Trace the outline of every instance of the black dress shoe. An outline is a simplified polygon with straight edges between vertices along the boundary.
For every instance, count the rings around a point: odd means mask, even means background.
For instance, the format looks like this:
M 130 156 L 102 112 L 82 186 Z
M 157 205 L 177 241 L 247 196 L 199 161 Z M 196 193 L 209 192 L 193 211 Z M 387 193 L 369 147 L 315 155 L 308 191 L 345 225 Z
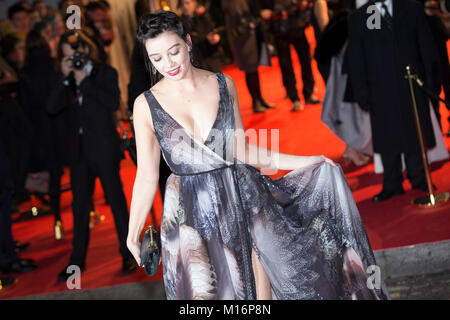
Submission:
M 388 191 L 382 190 L 382 192 L 376 195 L 372 198 L 372 201 L 376 203 L 377 202 L 381 202 L 389 199 L 393 197 L 394 196 L 404 194 L 404 190 L 402 189 L 398 189 L 393 191 Z
M 85 268 L 85 263 L 81 264 L 70 264 L 65 267 L 58 275 L 57 280 L 59 282 L 66 282 L 69 277 L 73 275 L 73 273 L 67 272 L 68 267 L 74 265 L 78 265 L 78 268 L 79 266 L 81 272 L 85 271 L 86 267 Z
M 19 261 L 12 263 L 8 266 L 2 269 L 3 274 L 18 273 L 26 273 L 34 270 L 37 269 L 37 265 L 35 265 L 34 260 L 28 259 L 20 259 Z
M 318 98 L 313 95 L 312 94 L 309 98 L 305 99 L 305 105 L 309 105 L 318 104 L 321 102 Z
M 264 99 L 260 98 L 259 101 L 263 107 L 268 108 L 276 108 L 276 106 L 271 104 L 267 103 Z
M 132 257 L 127 258 L 123 259 L 122 270 L 122 274 L 127 275 L 135 272 L 136 270 L 137 272 L 137 264 L 136 260 Z
M 8 287 L 10 287 L 19 281 L 15 278 L 9 277 L 7 278 L 0 278 L 0 291 L 4 290 Z
M 266 112 L 266 108 L 262 106 L 262 104 L 258 101 L 257 101 L 253 103 L 252 108 L 253 112 L 256 113 L 262 113 Z
M 27 242 L 26 243 L 22 243 L 18 241 L 15 241 L 15 252 L 17 253 L 24 250 L 25 249 L 31 244 Z

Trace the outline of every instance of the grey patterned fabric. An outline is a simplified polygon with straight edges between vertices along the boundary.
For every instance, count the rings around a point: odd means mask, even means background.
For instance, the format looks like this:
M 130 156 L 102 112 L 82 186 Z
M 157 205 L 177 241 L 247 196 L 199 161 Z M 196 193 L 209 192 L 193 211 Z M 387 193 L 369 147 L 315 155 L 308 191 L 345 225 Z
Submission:
M 388 293 L 383 282 L 373 281 L 375 289 L 368 289 L 367 280 L 372 273 L 366 273 L 368 267 L 376 264 L 373 253 L 352 195 L 341 169 L 325 163 L 291 171 L 281 178 L 273 179 L 251 166 L 233 157 L 233 131 L 236 127 L 231 99 L 229 95 L 224 74 L 217 74 L 220 97 L 217 117 L 209 135 L 204 143 L 195 138 L 163 109 L 149 89 L 145 94 L 151 111 L 154 128 L 165 160 L 173 172 L 167 180 L 161 227 L 163 273 L 167 299 L 257 299 L 251 256 L 254 249 L 270 281 L 273 299 L 388 299 Z

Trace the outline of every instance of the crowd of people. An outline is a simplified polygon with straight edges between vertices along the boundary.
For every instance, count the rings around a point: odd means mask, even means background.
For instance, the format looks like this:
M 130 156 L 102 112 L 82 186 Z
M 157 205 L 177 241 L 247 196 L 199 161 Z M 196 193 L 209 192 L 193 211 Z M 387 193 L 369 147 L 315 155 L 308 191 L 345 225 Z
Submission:
M 317 104 L 321 102 L 315 94 L 315 82 L 311 65 L 314 57 L 326 86 L 322 119 L 347 145 L 343 158 L 358 165 L 366 164 L 374 154 L 379 154 L 384 175 L 383 191 L 372 199 L 375 203 L 403 193 L 401 157 L 404 153 L 409 177 L 414 188 L 427 190 L 406 84 L 398 79 L 405 73 L 397 59 L 411 62 L 432 92 L 439 94 L 442 87 L 447 100 L 450 95 L 450 68 L 446 46 L 448 31 L 441 18 L 442 13 L 427 2 L 416 3 L 409 0 L 392 0 L 374 1 L 382 14 L 382 25 L 408 18 L 416 28 L 400 28 L 398 22 L 392 34 L 385 30 L 375 35 L 360 25 L 364 15 L 357 9 L 372 3 L 359 0 L 196 0 L 158 1 L 138 0 L 134 2 L 136 22 L 144 14 L 162 9 L 178 12 L 191 37 L 193 46 L 192 63 L 200 68 L 219 73 L 224 65 L 233 62 L 244 73 L 254 113 L 263 113 L 277 107 L 266 100 L 260 87 L 259 66 L 271 66 L 271 56 L 278 56 L 283 86 L 295 112 L 303 111 L 305 105 Z M 61 180 L 64 167 L 70 168 L 74 228 L 73 249 L 68 265 L 77 265 L 84 271 L 89 239 L 89 222 L 95 178 L 100 179 L 106 199 L 113 213 L 123 261 L 122 272 L 127 275 L 137 270 L 137 265 L 126 245 L 129 212 L 119 176 L 120 162 L 123 157 L 117 127 L 126 108 L 130 114 L 136 97 L 149 88 L 156 71 L 151 69 L 141 46 L 137 41 L 129 58 L 131 68 L 126 97 L 118 82 L 122 71 L 111 67 L 111 44 L 121 36 L 113 27 L 110 0 L 61 0 L 54 9 L 42 1 L 20 1 L 8 8 L 7 19 L 0 21 L 0 129 L 1 190 L 0 235 L 0 268 L 4 274 L 29 272 L 37 268 L 35 261 L 18 257 L 18 253 L 29 245 L 14 241 L 11 231 L 11 215 L 31 194 L 25 187 L 27 174 L 47 171 L 50 178 L 46 194 L 54 217 L 55 238 L 60 239 L 64 233 L 60 212 Z M 438 102 L 431 99 L 423 92 L 416 91 L 428 148 L 442 145 L 441 119 Z M 72 5 L 81 7 L 81 25 L 79 29 L 67 30 L 66 21 L 72 13 L 68 8 Z M 302 95 L 298 92 L 291 54 L 291 44 L 297 54 L 301 65 Z M 161 160 L 159 185 L 163 198 L 166 179 L 171 173 L 165 162 Z M 317 47 L 313 56 L 304 30 L 313 26 Z M 392 59 L 392 52 L 398 47 L 400 52 L 410 52 L 410 56 Z M 63 283 L 70 276 L 64 268 L 56 278 Z M 3 287 L 15 282 L 15 278 L 2 278 Z M 446 149 L 433 159 L 440 160 L 449 157 Z M 421 48 L 415 47 L 411 37 L 419 38 Z
M 121 101 L 117 71 L 109 65 L 110 53 L 109 48 L 114 38 L 111 26 L 110 6 L 107 1 L 59 1 L 58 9 L 48 7 L 41 1 L 36 1 L 31 5 L 26 1 L 18 2 L 8 9 L 8 20 L 3 22 L 1 30 L 1 85 L 2 169 L 10 168 L 2 177 L 2 209 L 0 267 L 4 274 L 28 272 L 38 268 L 34 260 L 18 258 L 17 251 L 26 247 L 27 243 L 13 242 L 11 231 L 11 214 L 18 210 L 20 204 L 30 199 L 30 191 L 25 188 L 28 174 L 46 171 L 49 175 L 48 187 L 41 198 L 48 201 L 54 218 L 55 239 L 59 240 L 65 235 L 60 213 L 61 179 L 64 167 L 69 167 L 71 175 L 70 184 L 73 197 L 74 229 L 73 252 L 67 265 L 78 265 L 83 271 L 89 241 L 90 213 L 93 209 L 92 198 L 96 176 L 100 179 L 107 200 L 114 214 L 120 246 L 119 251 L 123 258 L 122 272 L 126 275 L 137 270 L 136 264 L 126 246 L 129 213 L 119 173 L 122 156 L 115 112 L 121 107 Z M 81 9 L 80 29 L 68 30 L 65 23 L 73 11 L 66 9 L 75 4 Z M 58 281 L 65 281 L 69 275 L 66 267 L 58 276 Z M 2 283 L 12 283 L 12 278 L 6 278 Z

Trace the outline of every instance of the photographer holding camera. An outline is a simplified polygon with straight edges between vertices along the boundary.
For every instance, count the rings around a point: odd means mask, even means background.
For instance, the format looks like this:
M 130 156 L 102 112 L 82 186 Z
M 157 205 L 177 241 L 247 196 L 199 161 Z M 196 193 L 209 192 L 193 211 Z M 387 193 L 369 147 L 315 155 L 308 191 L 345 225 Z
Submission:
M 129 274 L 137 270 L 137 266 L 128 249 L 126 243 L 129 216 L 127 204 L 119 174 L 121 156 L 120 147 L 120 138 L 115 126 L 114 113 L 120 106 L 120 92 L 118 86 L 118 76 L 115 69 L 99 61 L 98 56 L 98 49 L 84 32 L 78 30 L 66 32 L 62 37 L 59 44 L 58 53 L 62 75 L 50 96 L 47 108 L 49 113 L 56 114 L 66 109 L 67 113 L 67 141 L 73 198 L 72 204 L 74 221 L 73 251 L 68 265 L 77 265 L 84 271 L 89 238 L 89 201 L 96 177 L 99 177 L 106 197 L 111 207 L 114 218 L 120 245 L 120 252 L 123 258 L 122 273 Z M 66 281 L 70 275 L 65 267 L 58 276 L 58 281 Z

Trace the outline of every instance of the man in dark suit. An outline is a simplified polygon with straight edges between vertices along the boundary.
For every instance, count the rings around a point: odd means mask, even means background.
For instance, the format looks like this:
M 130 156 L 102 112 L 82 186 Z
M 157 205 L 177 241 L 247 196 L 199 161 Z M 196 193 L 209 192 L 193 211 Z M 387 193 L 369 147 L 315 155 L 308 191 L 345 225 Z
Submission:
M 2 274 L 21 273 L 31 272 L 37 268 L 34 261 L 30 259 L 22 259 L 18 257 L 17 252 L 19 248 L 13 239 L 12 232 L 11 207 L 13 183 L 11 178 L 10 165 L 10 159 L 5 146 L 4 139 L 9 139 L 10 135 L 5 137 L 0 137 L 0 270 Z M 0 278 L 0 286 L 8 286 L 16 281 L 16 279 L 9 277 Z M 0 96 L 0 100 L 3 108 L 8 108 L 8 101 L 4 101 L 4 97 Z M 5 125 L 4 120 L 1 116 L 0 119 L 0 124 Z
M 425 81 L 425 85 L 436 93 L 440 91 L 439 61 L 434 43 L 426 22 L 423 10 L 419 3 L 411 0 L 384 0 L 386 1 L 370 2 L 358 9 L 349 16 L 348 70 L 354 96 L 361 108 L 370 111 L 374 151 L 381 154 L 384 170 L 383 191 L 372 198 L 374 202 L 383 201 L 404 192 L 402 185 L 403 180 L 401 154 L 405 155 L 408 178 L 415 189 L 427 190 L 426 182 L 415 125 L 411 99 L 407 80 L 405 78 L 406 66 L 410 65 L 413 72 Z M 429 98 L 418 88 L 415 92 L 427 147 L 436 146 L 430 116 Z M 377 26 L 374 17 L 379 14 L 381 24 Z M 368 6 L 376 6 L 377 11 L 368 12 Z
M 59 48 L 62 76 L 49 97 L 48 108 L 49 113 L 56 114 L 66 107 L 68 112 L 67 121 L 67 140 L 73 199 L 74 230 L 73 249 L 69 265 L 78 265 L 81 270 L 85 270 L 85 262 L 89 239 L 89 201 L 96 176 L 99 177 L 106 197 L 111 207 L 114 218 L 120 245 L 120 252 L 123 258 L 122 273 L 128 274 L 138 269 L 126 244 L 129 217 L 127 204 L 119 174 L 121 156 L 120 147 L 120 138 L 115 128 L 114 111 L 118 109 L 120 104 L 120 95 L 116 70 L 105 64 L 99 62 L 96 47 L 89 38 L 81 31 L 69 31 L 61 37 Z M 65 269 L 58 275 L 58 281 L 65 281 L 70 276 Z
M 225 23 L 227 31 L 227 37 L 238 69 L 245 72 L 246 84 L 252 99 L 252 108 L 254 113 L 262 113 L 266 111 L 266 108 L 273 108 L 277 107 L 268 103 L 262 97 L 258 67 L 261 65 L 271 66 L 271 62 L 263 27 L 258 21 L 257 17 L 259 17 L 260 5 L 259 1 L 253 0 L 229 0 L 220 2 L 225 19 Z
M 260 5 L 263 10 L 261 12 L 262 17 L 269 23 L 271 32 L 274 36 L 275 43 L 282 75 L 283 83 L 286 89 L 288 97 L 293 102 L 293 107 L 292 111 L 299 111 L 303 109 L 296 86 L 296 81 L 295 74 L 293 69 L 291 53 L 291 44 L 294 46 L 301 64 L 301 70 L 303 85 L 303 92 L 305 104 L 316 104 L 321 102 L 313 95 L 315 81 L 313 75 L 311 64 L 311 60 L 310 47 L 305 34 L 305 28 L 309 22 L 308 12 L 311 13 L 311 8 L 306 7 L 302 7 L 302 2 L 297 0 L 264 0 Z

